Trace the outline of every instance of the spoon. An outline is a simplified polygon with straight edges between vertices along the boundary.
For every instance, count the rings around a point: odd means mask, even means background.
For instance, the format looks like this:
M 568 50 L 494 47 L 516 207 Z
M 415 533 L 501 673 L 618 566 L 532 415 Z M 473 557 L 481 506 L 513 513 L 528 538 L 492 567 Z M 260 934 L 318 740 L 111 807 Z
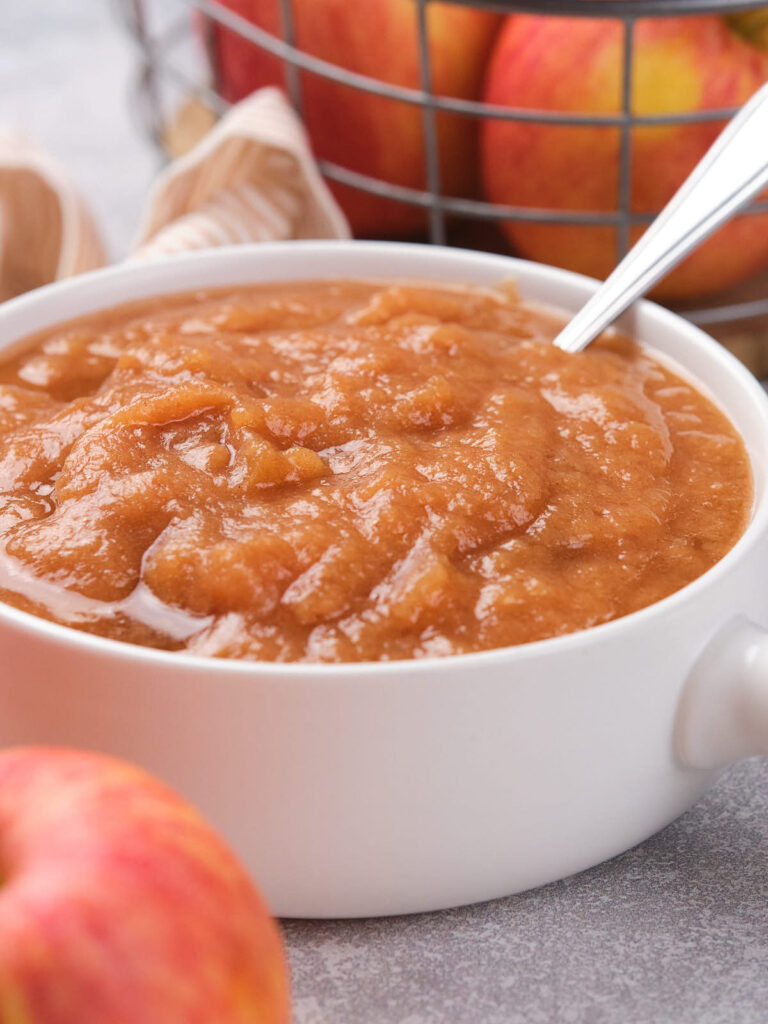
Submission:
M 671 200 L 601 286 L 554 340 L 555 345 L 568 352 L 578 352 L 588 345 L 637 299 L 668 273 L 687 255 L 768 184 L 768 83 L 758 90 L 729 123 Z

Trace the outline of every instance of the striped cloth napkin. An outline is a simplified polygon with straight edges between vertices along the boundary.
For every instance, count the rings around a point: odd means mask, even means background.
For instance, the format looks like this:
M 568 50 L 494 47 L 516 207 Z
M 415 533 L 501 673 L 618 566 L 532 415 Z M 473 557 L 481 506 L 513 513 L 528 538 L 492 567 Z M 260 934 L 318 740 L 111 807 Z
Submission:
M 104 253 L 95 224 L 86 206 L 63 170 L 51 157 L 14 129 L 0 130 L 0 301 L 47 283 L 101 266 L 104 261 Z
M 235 106 L 190 152 L 171 163 L 159 176 L 148 197 L 131 259 L 149 260 L 185 250 L 245 242 L 307 238 L 349 238 L 349 226 L 318 171 L 304 128 L 281 91 L 268 87 Z M 0 301 L 34 287 L 103 265 L 104 253 L 93 218 L 63 169 L 48 155 L 15 131 L 0 131 Z

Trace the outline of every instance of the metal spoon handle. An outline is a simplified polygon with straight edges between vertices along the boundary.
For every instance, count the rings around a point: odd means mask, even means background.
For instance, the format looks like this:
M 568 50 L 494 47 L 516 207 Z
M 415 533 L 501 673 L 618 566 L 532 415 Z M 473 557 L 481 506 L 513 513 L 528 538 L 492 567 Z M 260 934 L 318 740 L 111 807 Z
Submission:
M 768 83 L 755 94 L 733 118 L 661 213 L 597 291 L 554 340 L 554 345 L 570 352 L 581 351 L 631 304 L 674 268 L 680 261 L 768 184 Z

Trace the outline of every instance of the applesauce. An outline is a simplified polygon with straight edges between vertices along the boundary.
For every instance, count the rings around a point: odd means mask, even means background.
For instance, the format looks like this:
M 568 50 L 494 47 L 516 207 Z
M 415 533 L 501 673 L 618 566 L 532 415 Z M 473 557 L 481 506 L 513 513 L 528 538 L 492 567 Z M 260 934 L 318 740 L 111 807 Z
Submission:
M 39 334 L 5 355 L 0 370 L 0 599 L 59 623 L 124 641 L 211 656 L 281 661 L 357 661 L 442 656 L 529 642 L 594 626 L 652 604 L 698 577 L 722 557 L 746 526 L 752 499 L 751 471 L 743 442 L 722 411 L 690 384 L 622 337 L 605 337 L 579 355 L 553 348 L 558 318 L 520 303 L 513 291 L 348 281 L 264 285 L 165 297 L 93 315 Z

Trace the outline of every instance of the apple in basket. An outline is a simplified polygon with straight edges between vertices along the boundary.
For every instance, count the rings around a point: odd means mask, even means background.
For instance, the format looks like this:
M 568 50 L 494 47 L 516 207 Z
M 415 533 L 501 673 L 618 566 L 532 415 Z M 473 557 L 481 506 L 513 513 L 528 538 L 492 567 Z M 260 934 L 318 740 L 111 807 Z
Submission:
M 646 19 L 636 22 L 632 76 L 632 111 L 639 115 L 662 115 L 741 105 L 768 77 L 768 38 L 764 11 L 747 15 Z M 621 108 L 623 57 L 623 24 L 613 19 L 577 19 L 520 15 L 509 17 L 498 36 L 489 69 L 485 97 L 489 103 L 585 114 L 616 114 Z M 482 167 L 486 197 L 498 203 L 563 210 L 614 211 L 618 200 L 621 139 L 619 128 L 557 126 L 488 119 L 482 129 Z M 722 129 L 722 122 L 639 127 L 632 130 L 631 207 L 637 214 L 660 211 Z M 655 291 L 663 299 L 687 299 L 734 285 L 768 261 L 768 215 L 753 215 L 734 220 L 700 248 Z M 508 238 L 523 256 L 604 278 L 616 261 L 616 239 L 614 227 L 505 223 Z M 633 241 L 643 228 L 636 227 Z
M 303 115 L 316 155 L 349 169 L 396 184 L 418 189 L 426 187 L 422 113 L 418 106 L 377 96 L 307 73 L 302 75 Z M 421 88 L 416 2 L 407 0 L 293 0 L 297 47 L 316 57 L 383 82 L 413 89 Z M 441 96 L 479 99 L 488 52 L 501 19 L 494 13 L 448 3 L 429 3 L 427 10 L 433 91 Z M 215 32 L 222 91 L 226 98 L 235 102 L 261 86 L 287 84 L 282 62 L 231 31 L 218 27 Z M 455 195 L 471 195 L 477 186 L 476 125 L 473 119 L 444 113 L 438 117 L 439 154 L 443 192 Z M 427 222 L 421 210 L 337 185 L 332 186 L 357 235 L 392 236 L 420 230 Z M 223 0 L 226 7 L 275 35 L 281 36 L 280 0 Z
M 0 893 L 0 1020 L 9 1024 L 285 1024 L 289 1018 L 287 976 L 279 933 L 243 869 L 202 818 L 173 792 L 133 766 L 97 755 L 53 748 L 15 748 L 0 753 L 0 841 L 2 852 L 2 889 Z

